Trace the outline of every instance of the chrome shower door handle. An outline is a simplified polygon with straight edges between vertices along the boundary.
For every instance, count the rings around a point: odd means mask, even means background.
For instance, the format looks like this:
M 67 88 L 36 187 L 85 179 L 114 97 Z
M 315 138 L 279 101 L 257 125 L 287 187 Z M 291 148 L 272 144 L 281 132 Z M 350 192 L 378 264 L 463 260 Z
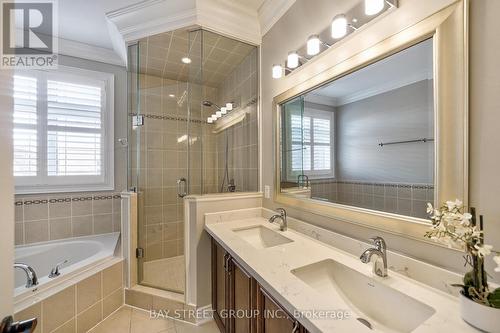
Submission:
M 177 191 L 178 197 L 182 198 L 186 196 L 187 194 L 187 182 L 186 178 L 183 177 L 177 180 Z

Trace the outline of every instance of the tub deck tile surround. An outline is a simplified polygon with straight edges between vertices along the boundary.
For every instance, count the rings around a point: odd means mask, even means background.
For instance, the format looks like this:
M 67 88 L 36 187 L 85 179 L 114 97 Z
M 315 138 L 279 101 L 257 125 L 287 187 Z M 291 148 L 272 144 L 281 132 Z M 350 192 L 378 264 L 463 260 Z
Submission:
M 82 193 L 62 195 L 24 195 L 15 197 L 15 244 L 19 245 L 45 241 L 120 231 L 121 227 L 121 197 L 120 193 L 104 192 L 97 193 Z
M 121 261 L 51 296 L 46 299 L 36 303 L 14 315 L 15 320 L 23 320 L 38 317 L 38 324 L 35 333 L 75 333 L 86 332 L 118 309 L 123 305 L 123 261 Z

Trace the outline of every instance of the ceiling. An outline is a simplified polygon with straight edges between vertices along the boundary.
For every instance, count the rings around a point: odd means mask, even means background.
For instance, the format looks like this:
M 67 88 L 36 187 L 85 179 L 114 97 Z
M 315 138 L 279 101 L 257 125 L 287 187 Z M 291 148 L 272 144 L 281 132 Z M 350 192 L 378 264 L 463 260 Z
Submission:
M 108 22 L 104 13 L 136 3 L 138 0 L 65 0 L 63 1 L 58 1 L 58 13 L 59 37 L 65 39 L 109 49 L 113 49 L 111 38 L 108 29 Z
M 341 78 L 310 93 L 306 96 L 306 100 L 313 102 L 320 102 L 322 98 L 329 105 L 340 105 L 348 103 L 394 89 L 426 79 L 431 79 L 433 76 L 433 45 L 432 38 L 422 42 Z
M 225 79 L 245 58 L 255 47 L 248 44 L 207 31 L 189 29 L 181 29 L 144 38 L 139 41 L 139 73 L 185 82 L 191 79 L 213 87 L 218 87 Z M 192 62 L 188 64 L 184 64 L 181 59 L 188 56 Z

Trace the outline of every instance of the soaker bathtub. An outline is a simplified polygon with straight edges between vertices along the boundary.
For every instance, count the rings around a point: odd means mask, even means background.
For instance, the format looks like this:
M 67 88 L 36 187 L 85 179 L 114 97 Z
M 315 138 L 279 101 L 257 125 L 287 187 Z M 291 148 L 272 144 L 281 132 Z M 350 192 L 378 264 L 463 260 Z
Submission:
M 31 288 L 26 288 L 26 275 L 21 269 L 15 269 L 15 278 L 14 303 L 22 307 L 21 303 L 29 304 L 33 301 L 38 301 L 58 291 L 57 285 L 63 287 L 76 282 L 93 270 L 99 268 L 108 261 L 111 265 L 114 258 L 120 233 L 114 233 L 88 236 L 16 246 L 15 251 L 15 262 L 27 264 L 32 267 L 37 275 L 39 284 Z M 68 261 L 60 266 L 60 275 L 54 278 L 48 277 L 53 267 L 59 263 L 66 261 Z M 35 300 L 30 301 L 30 299 L 36 296 Z

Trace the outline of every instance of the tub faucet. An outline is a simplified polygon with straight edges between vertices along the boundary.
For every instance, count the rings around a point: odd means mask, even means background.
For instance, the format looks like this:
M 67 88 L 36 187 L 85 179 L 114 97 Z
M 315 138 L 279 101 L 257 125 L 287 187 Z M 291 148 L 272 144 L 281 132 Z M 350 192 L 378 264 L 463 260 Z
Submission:
M 18 268 L 22 269 L 25 273 L 27 278 L 26 288 L 30 288 L 35 286 L 38 285 L 38 279 L 36 274 L 33 268 L 30 266 L 26 264 L 20 263 L 14 263 L 14 268 Z
M 67 258 L 66 260 L 63 261 L 55 265 L 52 269 L 48 277 L 50 278 L 54 278 L 60 275 L 60 267 L 64 264 L 68 262 Z
M 287 229 L 287 215 L 285 209 L 281 208 L 277 208 L 277 210 L 279 213 L 272 216 L 269 220 L 270 223 L 275 223 L 273 222 L 277 219 L 279 219 L 281 220 L 280 227 L 280 231 L 286 231 Z
M 381 277 L 387 277 L 387 257 L 386 244 L 382 237 L 374 237 L 369 239 L 375 244 L 376 248 L 370 248 L 366 250 L 361 254 L 360 259 L 364 264 L 370 262 L 373 255 L 377 255 L 377 258 L 373 264 L 373 273 Z

